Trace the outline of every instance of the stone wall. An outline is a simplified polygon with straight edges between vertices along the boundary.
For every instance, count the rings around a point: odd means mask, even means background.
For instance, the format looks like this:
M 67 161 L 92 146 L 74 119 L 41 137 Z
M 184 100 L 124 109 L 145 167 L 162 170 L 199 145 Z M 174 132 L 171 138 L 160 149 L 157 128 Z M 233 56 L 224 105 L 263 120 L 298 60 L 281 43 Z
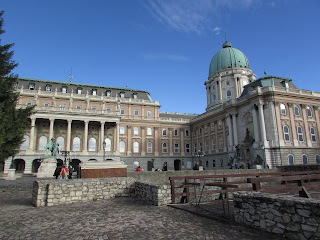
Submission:
M 135 195 L 139 198 L 144 200 L 154 205 L 158 206 L 165 205 L 171 203 L 171 186 L 167 184 L 157 184 L 146 182 L 136 182 L 135 185 Z
M 136 196 L 143 200 L 156 206 L 165 205 L 171 202 L 171 187 L 165 184 L 158 184 L 143 182 L 139 182 L 132 178 L 126 177 L 121 177 L 117 178 L 86 179 L 58 180 L 45 180 L 35 181 L 33 185 L 32 202 L 36 207 L 57 205 L 71 203 L 92 201 L 115 198 L 116 197 L 121 197 Z
M 282 235 L 289 239 L 320 239 L 320 200 L 302 198 L 296 197 L 270 194 L 254 193 L 250 193 L 235 193 L 233 197 L 234 201 L 235 222 L 241 223 L 263 229 L 264 231 L 271 232 Z

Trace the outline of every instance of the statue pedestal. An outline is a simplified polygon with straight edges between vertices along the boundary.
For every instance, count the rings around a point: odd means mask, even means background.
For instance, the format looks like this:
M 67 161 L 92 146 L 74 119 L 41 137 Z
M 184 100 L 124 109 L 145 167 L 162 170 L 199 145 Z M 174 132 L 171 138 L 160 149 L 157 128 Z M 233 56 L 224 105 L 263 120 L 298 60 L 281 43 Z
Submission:
M 6 179 L 7 180 L 16 180 L 16 174 L 15 176 L 16 169 L 8 169 L 7 172 L 8 170 L 8 175 Z
M 40 166 L 38 170 L 37 177 L 38 178 L 53 178 L 53 175 L 57 166 L 57 162 L 54 156 L 52 157 L 47 158 L 42 161 Z

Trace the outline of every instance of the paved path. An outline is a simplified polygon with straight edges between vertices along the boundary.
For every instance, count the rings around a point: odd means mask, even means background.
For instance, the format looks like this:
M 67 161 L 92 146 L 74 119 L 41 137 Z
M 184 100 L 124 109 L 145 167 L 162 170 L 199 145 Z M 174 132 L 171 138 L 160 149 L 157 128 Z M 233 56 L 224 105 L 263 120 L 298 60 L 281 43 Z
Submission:
M 9 187 L 6 188 L 4 182 L 0 180 L 0 225 L 0 239 L 103 239 L 215 239 L 225 240 L 229 239 L 244 240 L 257 239 L 261 240 L 266 239 L 283 239 L 276 235 L 265 233 L 255 229 L 251 229 L 240 225 L 224 223 L 205 218 L 180 210 L 171 208 L 166 206 L 160 207 L 149 205 L 135 198 L 118 198 L 111 200 L 107 200 L 47 207 L 36 208 L 31 205 L 31 195 L 32 189 L 26 184 L 28 180 L 21 181 L 25 184 L 20 184 L 19 188 Z

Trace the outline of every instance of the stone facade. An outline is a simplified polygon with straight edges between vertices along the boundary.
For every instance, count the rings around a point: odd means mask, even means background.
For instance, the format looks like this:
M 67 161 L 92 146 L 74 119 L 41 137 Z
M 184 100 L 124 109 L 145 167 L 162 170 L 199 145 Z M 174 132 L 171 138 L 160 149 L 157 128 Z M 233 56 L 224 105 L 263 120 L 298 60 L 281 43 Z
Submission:
M 282 196 L 270 194 L 252 193 L 235 193 L 233 197 L 234 203 L 235 221 L 241 223 L 259 228 L 265 231 L 282 235 L 289 239 L 297 239 L 301 240 L 308 239 L 320 239 L 320 200 L 309 199 L 287 196 Z

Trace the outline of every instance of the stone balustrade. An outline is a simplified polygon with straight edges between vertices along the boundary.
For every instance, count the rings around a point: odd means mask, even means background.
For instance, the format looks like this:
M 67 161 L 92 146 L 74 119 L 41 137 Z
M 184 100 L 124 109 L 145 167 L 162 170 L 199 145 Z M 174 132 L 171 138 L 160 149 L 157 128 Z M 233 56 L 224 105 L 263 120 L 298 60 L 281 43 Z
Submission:
M 289 239 L 320 239 L 320 200 L 301 198 L 297 197 L 271 194 L 253 193 L 246 193 L 235 193 L 233 197 L 234 201 L 234 210 L 236 222 L 256 227 L 268 232 L 271 232 L 282 235 Z
M 166 184 L 157 184 L 146 182 L 136 182 L 135 185 L 135 196 L 157 206 L 165 205 L 171 203 L 171 186 Z

